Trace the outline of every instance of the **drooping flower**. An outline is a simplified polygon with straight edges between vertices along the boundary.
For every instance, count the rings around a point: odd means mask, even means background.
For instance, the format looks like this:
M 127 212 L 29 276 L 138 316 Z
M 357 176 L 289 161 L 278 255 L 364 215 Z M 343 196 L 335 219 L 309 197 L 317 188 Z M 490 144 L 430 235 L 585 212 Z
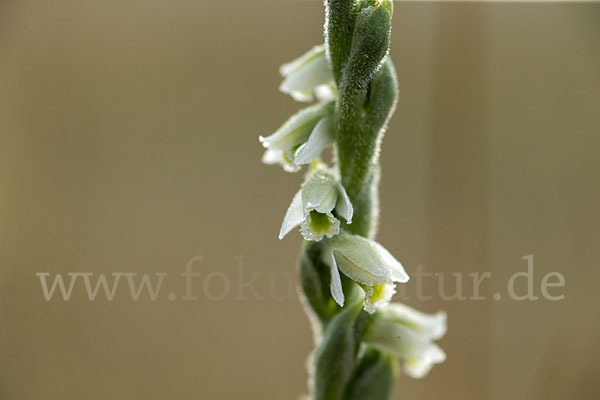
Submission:
M 377 309 L 388 305 L 395 290 L 395 282 L 407 282 L 409 277 L 402 266 L 385 248 L 375 241 L 356 235 L 352 235 L 348 233 L 342 233 L 329 240 L 326 244 L 324 256 L 331 269 L 331 283 L 330 288 L 332 296 L 339 305 L 343 306 L 345 300 L 341 284 L 340 271 L 357 283 L 365 290 L 364 310 L 372 314 Z
M 339 216 L 345 219 L 347 223 L 351 223 L 353 214 L 353 208 L 345 190 L 332 171 L 322 165 L 309 172 L 306 179 L 301 188 L 294 197 L 287 211 L 282 224 L 279 236 L 280 240 L 295 227 L 300 225 L 303 237 L 308 240 L 319 241 L 325 236 L 332 237 L 340 232 L 340 220 L 334 216 L 333 211 Z
M 284 78 L 279 88 L 283 92 L 292 96 L 295 100 L 305 102 L 313 101 L 315 95 L 319 101 L 328 100 L 335 98 L 335 86 L 331 70 L 325 54 L 325 47 L 321 45 L 314 47 L 298 58 L 281 66 L 279 71 Z
M 260 136 L 259 140 L 267 150 L 261 160 L 267 164 L 280 164 L 287 172 L 295 172 L 300 169 L 301 165 L 308 164 L 318 158 L 323 149 L 333 142 L 334 134 L 332 114 L 334 109 L 334 102 L 325 102 L 311 106 L 300 111 L 291 117 L 274 133 L 267 137 Z
M 435 364 L 443 362 L 446 358 L 444 351 L 433 341 L 443 337 L 447 328 L 446 313 L 442 311 L 432 314 L 426 314 L 400 303 L 391 303 L 388 307 L 379 311 L 365 333 L 364 341 L 384 351 L 395 355 L 401 359 L 403 372 L 414 378 L 423 378 Z

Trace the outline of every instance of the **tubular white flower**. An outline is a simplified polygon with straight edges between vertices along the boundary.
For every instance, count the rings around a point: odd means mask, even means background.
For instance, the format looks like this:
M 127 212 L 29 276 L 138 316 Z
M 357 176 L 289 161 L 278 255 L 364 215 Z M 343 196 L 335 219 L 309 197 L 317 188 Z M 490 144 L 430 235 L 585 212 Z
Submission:
M 306 240 L 320 241 L 324 236 L 331 237 L 338 234 L 340 229 L 340 222 L 333 214 L 334 209 L 339 216 L 344 218 L 350 224 L 352 220 L 353 208 L 343 186 L 339 183 L 334 173 L 323 166 L 318 166 L 315 170 L 310 171 L 300 190 L 295 195 L 285 215 L 279 236 L 280 240 L 295 227 L 301 224 L 301 233 Z
M 379 312 L 365 334 L 364 341 L 382 350 L 393 354 L 402 359 L 404 373 L 414 378 L 423 378 L 435 364 L 443 362 L 446 358 L 444 351 L 432 341 L 442 338 L 447 328 L 446 319 L 446 313 L 442 311 L 434 314 L 426 314 L 399 303 L 393 303 Z
M 260 136 L 259 139 L 263 146 L 267 149 L 262 159 L 265 164 L 281 164 L 287 172 L 295 172 L 299 170 L 301 165 L 310 163 L 318 158 L 323 149 L 334 141 L 334 131 L 331 116 L 334 106 L 334 102 L 325 102 L 311 106 L 300 111 L 291 117 L 274 133 L 267 137 Z
M 329 99 L 333 98 L 333 78 L 329 64 L 326 58 L 324 45 L 314 47 L 298 58 L 280 67 L 280 72 L 284 79 L 279 88 L 284 93 L 291 95 L 295 100 L 305 102 L 313 101 L 314 97 L 313 94 L 320 100 Z
M 344 303 L 344 297 L 339 274 L 340 269 L 347 276 L 362 286 L 365 291 L 365 311 L 372 313 L 378 308 L 388 305 L 395 288 L 394 282 L 407 282 L 409 277 L 400 263 L 382 246 L 376 242 L 360 236 L 343 233 L 328 241 L 324 254 L 325 260 L 331 267 L 331 292 L 334 299 L 341 307 Z

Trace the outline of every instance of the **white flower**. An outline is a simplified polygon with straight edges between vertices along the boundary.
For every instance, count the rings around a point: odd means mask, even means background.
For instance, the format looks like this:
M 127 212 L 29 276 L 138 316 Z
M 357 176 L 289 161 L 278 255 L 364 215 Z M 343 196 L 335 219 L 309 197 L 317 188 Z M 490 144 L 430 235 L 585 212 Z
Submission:
M 336 178 L 333 172 L 323 166 L 318 166 L 315 170 L 310 171 L 300 190 L 295 195 L 285 215 L 279 236 L 280 240 L 295 227 L 301 224 L 301 233 L 306 240 L 320 241 L 324 236 L 331 237 L 339 233 L 340 227 L 340 222 L 333 214 L 334 209 L 338 216 L 342 217 L 350 224 L 352 220 L 353 208 L 345 190 Z
M 334 141 L 334 134 L 332 114 L 334 107 L 334 102 L 324 102 L 304 109 L 292 116 L 274 133 L 267 137 L 260 136 L 259 140 L 267 150 L 261 160 L 267 164 L 281 164 L 287 172 L 297 172 L 303 164 L 308 164 L 315 160 L 326 147 Z
M 372 313 L 378 308 L 386 306 L 390 301 L 395 289 L 394 282 L 407 282 L 409 277 L 400 263 L 382 246 L 376 242 L 360 236 L 343 233 L 328 241 L 324 254 L 325 260 L 331 267 L 331 283 L 330 287 L 332 296 L 341 307 L 344 303 L 344 298 L 339 271 L 361 285 L 365 291 L 365 301 L 364 305 L 365 311 Z
M 335 89 L 334 82 L 330 67 L 325 54 L 325 47 L 322 45 L 313 47 L 313 48 L 298 58 L 280 67 L 280 72 L 284 79 L 279 88 L 283 92 L 290 95 L 297 101 L 309 102 L 314 100 L 313 93 L 320 100 L 328 100 L 335 97 Z
M 446 358 L 444 351 L 432 341 L 442 338 L 447 328 L 445 312 L 441 311 L 434 314 L 426 314 L 400 303 L 393 303 L 379 312 L 365 334 L 364 341 L 382 350 L 393 354 L 402 359 L 403 363 L 403 371 L 408 375 L 414 378 L 424 377 L 434 365 L 443 362 Z

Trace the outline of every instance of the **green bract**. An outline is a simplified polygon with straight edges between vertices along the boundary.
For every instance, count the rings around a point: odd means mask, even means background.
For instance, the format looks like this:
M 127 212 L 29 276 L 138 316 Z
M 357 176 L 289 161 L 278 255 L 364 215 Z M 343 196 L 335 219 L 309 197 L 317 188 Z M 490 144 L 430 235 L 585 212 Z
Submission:
M 349 57 L 343 69 L 343 77 L 345 85 L 365 86 L 381 66 L 389 48 L 391 32 L 391 12 L 392 2 L 388 0 L 382 2 L 376 6 L 368 6 L 360 10 L 356 17 Z

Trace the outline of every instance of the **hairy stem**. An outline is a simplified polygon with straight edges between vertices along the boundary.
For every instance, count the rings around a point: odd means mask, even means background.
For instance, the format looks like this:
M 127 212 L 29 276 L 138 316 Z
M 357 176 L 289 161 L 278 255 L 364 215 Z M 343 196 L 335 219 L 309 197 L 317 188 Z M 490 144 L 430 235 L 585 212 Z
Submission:
M 396 104 L 397 86 L 394 68 L 387 56 L 390 38 L 392 4 L 390 0 L 326 0 L 326 36 L 327 54 L 337 87 L 338 97 L 334 114 L 336 155 L 341 181 L 354 208 L 353 223 L 344 225 L 343 229 L 353 234 L 368 237 L 374 237 L 378 210 L 377 190 L 379 173 L 378 157 L 381 138 Z M 362 343 L 362 337 L 374 316 L 363 311 L 360 291 L 357 284 L 342 276 L 346 305 L 341 309 L 330 295 L 331 271 L 322 256 L 326 240 L 304 244 L 300 260 L 300 274 L 303 293 L 310 308 L 309 313 L 315 315 L 320 327 L 319 342 L 316 352 L 312 396 L 314 400 L 372 399 L 387 400 L 391 393 L 394 370 L 394 358 Z

